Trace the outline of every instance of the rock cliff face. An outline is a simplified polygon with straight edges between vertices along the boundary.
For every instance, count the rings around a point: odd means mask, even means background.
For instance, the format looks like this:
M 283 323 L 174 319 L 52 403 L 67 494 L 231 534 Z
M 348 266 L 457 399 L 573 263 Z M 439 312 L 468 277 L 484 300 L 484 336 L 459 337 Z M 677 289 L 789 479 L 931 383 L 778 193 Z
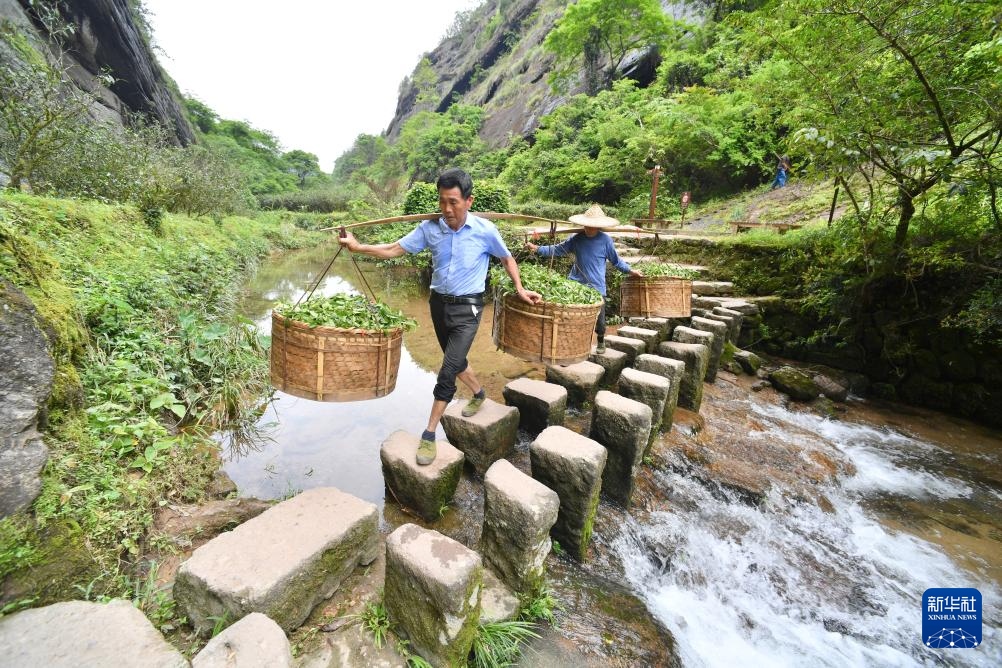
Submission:
M 95 99 L 91 112 L 96 119 L 122 121 L 129 112 L 142 114 L 172 129 L 177 143 L 185 145 L 194 142 L 194 134 L 182 111 L 181 105 L 150 48 L 128 0 L 77 0 L 59 4 L 62 17 L 76 29 L 66 41 L 69 73 L 77 86 L 92 93 Z M 36 10 L 29 0 L 0 0 L 0 22 L 5 22 L 43 45 L 47 40 Z M 102 74 L 114 77 L 114 82 L 106 86 Z M 15 55 L 6 49 L 0 54 L 5 58 Z
M 396 112 L 386 131 L 391 141 L 397 137 L 404 122 L 418 111 L 444 111 L 455 101 L 480 106 L 485 110 L 485 120 L 480 135 L 493 147 L 506 145 L 513 137 L 531 135 L 541 118 L 561 105 L 569 96 L 584 92 L 584 77 L 563 96 L 553 92 L 547 80 L 555 61 L 551 54 L 543 50 L 542 43 L 569 3 L 559 0 L 487 0 L 470 15 L 456 35 L 446 38 L 431 52 L 426 55 L 430 67 L 420 64 L 401 85 Z M 637 52 L 627 58 L 620 70 L 622 75 L 638 80 L 643 86 L 653 80 L 658 62 L 656 54 Z M 699 20 L 693 10 L 683 2 L 661 2 L 665 12 L 678 19 Z

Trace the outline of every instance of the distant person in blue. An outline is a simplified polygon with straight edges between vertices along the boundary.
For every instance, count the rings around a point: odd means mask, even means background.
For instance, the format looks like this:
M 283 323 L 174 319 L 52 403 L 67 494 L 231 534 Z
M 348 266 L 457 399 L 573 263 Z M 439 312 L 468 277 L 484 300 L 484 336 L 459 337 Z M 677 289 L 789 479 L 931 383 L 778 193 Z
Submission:
M 783 155 L 785 156 L 778 157 L 777 173 L 770 189 L 775 189 L 784 187 L 787 181 L 789 172 L 792 166 L 789 156 Z
M 512 279 L 519 298 L 529 303 L 541 302 L 541 294 L 523 289 L 516 263 L 495 226 L 489 221 L 468 213 L 473 201 L 473 184 L 469 175 L 461 169 L 447 169 L 437 180 L 441 218 L 421 222 L 413 231 L 394 243 L 374 245 L 360 244 L 350 232 L 339 242 L 350 251 L 387 259 L 431 249 L 433 272 L 431 280 L 430 310 L 433 324 L 444 358 L 433 392 L 434 400 L 427 426 L 422 435 L 416 457 L 418 465 L 430 465 L 436 457 L 435 433 L 442 415 L 457 391 L 456 379 L 461 380 L 474 394 L 461 413 L 470 418 L 481 408 L 486 394 L 468 363 L 467 356 L 480 324 L 483 310 L 485 286 L 490 256 L 498 258 Z
M 597 343 L 596 353 L 601 354 L 605 352 L 606 312 L 604 299 L 607 291 L 606 282 L 606 261 L 611 262 L 619 271 L 635 276 L 643 276 L 640 272 L 633 269 L 617 255 L 612 238 L 602 230 L 618 226 L 620 221 L 606 216 L 599 205 L 594 204 L 584 213 L 569 217 L 570 222 L 584 226 L 583 232 L 574 234 L 562 243 L 551 246 L 540 246 L 527 242 L 526 248 L 543 257 L 555 256 L 560 257 L 573 253 L 575 258 L 574 264 L 568 278 L 595 288 L 603 297 L 603 302 L 596 325 Z

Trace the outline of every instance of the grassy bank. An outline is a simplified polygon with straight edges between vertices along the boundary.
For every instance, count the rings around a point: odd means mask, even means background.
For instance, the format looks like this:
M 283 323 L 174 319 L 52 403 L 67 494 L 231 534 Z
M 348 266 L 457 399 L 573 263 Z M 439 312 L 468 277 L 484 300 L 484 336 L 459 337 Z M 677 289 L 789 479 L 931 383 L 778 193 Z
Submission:
M 217 466 L 216 448 L 208 437 L 210 430 L 252 418 L 253 410 L 242 398 L 266 392 L 266 354 L 248 322 L 233 322 L 232 311 L 242 281 L 269 252 L 315 244 L 328 236 L 303 229 L 320 226 L 316 216 L 278 212 L 220 218 L 167 215 L 160 219 L 145 218 L 135 207 L 3 193 L 0 197 L 0 273 L 32 299 L 48 337 L 57 371 L 44 435 L 51 454 L 43 472 L 43 491 L 28 512 L 0 521 L 0 608 L 7 611 L 72 598 L 96 598 L 104 595 L 141 597 L 151 594 L 138 580 L 134 563 L 158 505 L 199 502 Z

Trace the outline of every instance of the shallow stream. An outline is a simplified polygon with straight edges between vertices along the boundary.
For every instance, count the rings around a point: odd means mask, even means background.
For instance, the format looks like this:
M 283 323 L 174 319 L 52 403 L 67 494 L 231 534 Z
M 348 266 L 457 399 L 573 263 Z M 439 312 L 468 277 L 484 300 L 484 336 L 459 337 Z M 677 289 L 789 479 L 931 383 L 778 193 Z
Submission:
M 701 416 L 680 412 L 673 434 L 657 441 L 653 465 L 644 473 L 639 503 L 629 513 L 602 503 L 597 523 L 593 559 L 583 567 L 556 557 L 550 571 L 555 591 L 568 603 L 556 631 L 548 632 L 527 665 L 663 665 L 665 652 L 615 646 L 669 641 L 626 631 L 622 617 L 648 615 L 674 636 L 674 651 L 683 666 L 823 666 L 1002 665 L 1002 434 L 941 414 L 855 400 L 834 420 L 804 407 L 788 406 L 773 390 L 752 393 L 749 380 L 724 373 L 708 390 Z M 332 485 L 379 505 L 385 532 L 410 519 L 385 500 L 378 450 L 383 440 L 397 428 L 417 432 L 425 425 L 440 355 L 428 315 L 426 279 L 408 269 L 383 270 L 363 263 L 368 281 L 380 298 L 419 321 L 418 329 L 406 335 L 396 390 L 383 399 L 339 404 L 308 401 L 277 392 L 259 421 L 260 435 L 250 443 L 224 436 L 225 468 L 244 495 L 278 499 L 296 490 Z M 921 643 L 921 592 L 930 587 L 976 587 L 984 596 L 984 641 L 976 650 L 932 650 Z M 297 299 L 320 275 L 334 249 L 325 247 L 282 255 L 265 263 L 250 283 L 239 311 L 267 332 L 274 303 Z M 519 375 L 542 379 L 542 368 L 497 352 L 490 340 L 491 308 L 487 309 L 470 360 L 491 397 L 500 401 L 502 385 Z M 465 475 L 454 507 L 435 527 L 468 544 L 475 544 L 482 503 L 477 482 Z M 351 261 L 338 261 L 317 292 L 324 295 L 353 289 L 360 283 Z M 528 437 L 523 434 L 515 464 L 525 468 Z M 693 451 L 708 453 L 705 467 L 693 463 Z M 749 502 L 748 487 L 759 489 L 760 504 Z M 587 427 L 587 414 L 571 416 L 577 427 Z M 802 473 L 830 469 L 830 476 Z

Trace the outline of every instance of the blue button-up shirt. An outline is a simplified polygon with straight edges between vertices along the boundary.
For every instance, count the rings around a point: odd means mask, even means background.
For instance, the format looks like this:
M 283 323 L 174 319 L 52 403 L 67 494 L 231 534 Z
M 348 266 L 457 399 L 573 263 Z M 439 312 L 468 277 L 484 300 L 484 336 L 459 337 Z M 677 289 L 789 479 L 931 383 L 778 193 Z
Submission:
M 428 248 L 432 251 L 433 271 L 430 288 L 438 293 L 457 296 L 484 292 L 490 256 L 503 258 L 511 256 L 495 225 L 468 212 L 464 225 L 457 231 L 452 231 L 443 218 L 424 221 L 398 242 L 407 253 L 416 253 Z
M 589 237 L 583 233 L 576 233 L 561 243 L 553 246 L 540 246 L 537 252 L 539 256 L 547 257 L 554 255 L 559 257 L 574 253 L 575 263 L 568 278 L 595 288 L 604 296 L 607 294 L 605 264 L 607 260 L 623 273 L 629 273 L 632 267 L 619 257 L 611 237 L 603 232 L 598 232 L 594 237 Z

